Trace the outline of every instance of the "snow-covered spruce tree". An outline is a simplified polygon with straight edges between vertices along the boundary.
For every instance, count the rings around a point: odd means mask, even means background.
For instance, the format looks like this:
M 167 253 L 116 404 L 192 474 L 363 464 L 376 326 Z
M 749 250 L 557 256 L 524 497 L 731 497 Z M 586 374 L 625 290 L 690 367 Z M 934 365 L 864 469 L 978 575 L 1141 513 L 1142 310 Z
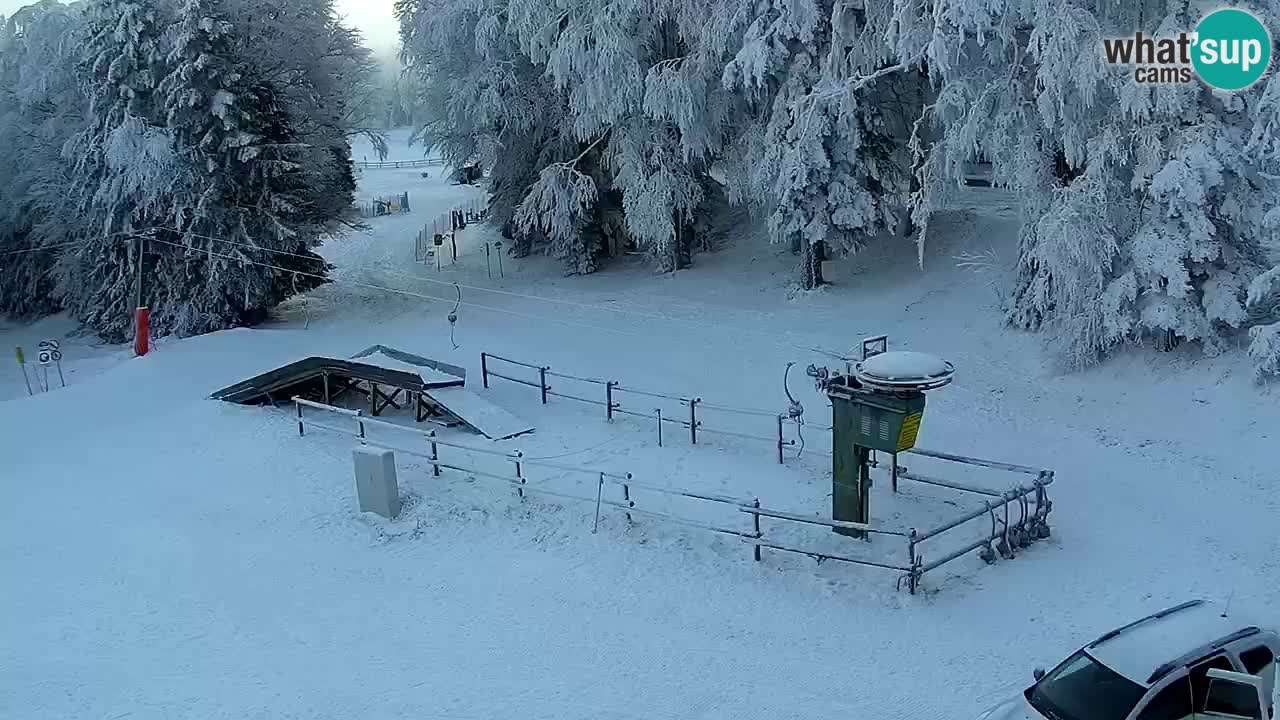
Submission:
M 1264 248 L 1268 253 L 1268 261 L 1272 266 L 1253 280 L 1248 290 L 1247 307 L 1250 339 L 1249 352 L 1259 378 L 1280 377 L 1280 73 L 1274 73 L 1267 82 L 1260 101 L 1254 107 L 1254 124 L 1250 141 L 1244 152 L 1255 164 L 1257 171 L 1252 179 L 1266 190 L 1257 194 L 1258 204 L 1240 209 L 1260 217 L 1263 230 L 1268 233 Z
M 757 14 L 744 33 L 741 47 L 724 72 L 724 85 L 745 92 L 759 109 L 757 121 L 734 164 L 742 181 L 734 194 L 773 207 L 769 222 L 771 237 L 801 255 L 800 282 L 806 290 L 822 283 L 820 263 L 829 252 L 854 252 L 872 235 L 898 229 L 904 218 L 911 178 L 908 139 L 923 109 L 926 86 L 913 61 L 896 65 L 892 47 L 884 41 L 891 29 L 873 9 L 848 7 L 842 3 L 807 0 L 785 0 L 755 6 Z
M 996 181 L 1021 193 L 1025 215 L 1010 321 L 1023 328 L 1050 328 L 1068 365 L 1094 363 L 1117 345 L 1146 338 L 1166 347 L 1179 340 L 1198 340 L 1212 353 L 1245 322 L 1245 289 L 1261 258 L 1262 216 L 1255 212 L 1259 190 L 1246 152 L 1251 109 L 1260 101 L 1260 87 L 1234 95 L 1215 93 L 1203 85 L 1146 86 L 1133 83 L 1129 73 L 1104 65 L 1101 38 L 1141 31 L 1164 36 L 1193 26 L 1209 8 L 1195 3 L 1077 1 L 1023 0 L 1017 3 L 951 0 L 934 4 L 931 17 L 916 16 L 931 37 L 925 58 L 939 93 L 930 113 L 942 135 L 922 163 L 917 218 L 924 222 L 966 162 L 983 155 L 992 161 Z
M 230 19 L 229 0 L 188 0 L 183 4 L 168 61 L 171 69 L 160 85 L 166 125 L 182 162 L 190 171 L 189 189 L 173 208 L 175 239 L 162 245 L 153 305 L 156 330 L 187 334 L 201 333 L 235 324 L 252 324 L 261 320 L 269 309 L 291 295 L 322 284 L 329 266 L 310 249 L 317 245 L 331 207 L 350 204 L 322 198 L 309 186 L 304 144 L 299 143 L 281 89 L 262 77 Z
M 163 35 L 170 24 L 167 7 L 149 0 L 99 0 L 88 8 L 86 34 L 76 72 L 88 101 L 85 128 L 68 143 L 63 155 L 72 163 L 69 203 L 79 216 L 78 225 L 68 237 L 77 241 L 76 252 L 62 255 L 60 274 L 65 286 L 66 306 L 78 319 L 109 341 L 123 341 L 131 329 L 134 281 L 141 258 L 136 234 L 171 222 L 172 199 L 183 183 L 182 167 L 173 153 L 171 137 L 165 130 L 154 92 L 165 68 Z
M 228 0 L 227 7 L 248 66 L 255 68 L 256 76 L 283 95 L 299 140 L 318 152 L 337 153 L 340 157 L 328 159 L 317 157 L 308 160 L 307 166 L 344 172 L 350 177 L 329 179 L 334 182 L 355 182 L 345 159 L 349 156 L 348 140 L 359 135 L 370 141 L 378 152 L 386 154 L 381 115 L 377 106 L 378 66 L 369 50 L 363 45 L 358 32 L 341 24 L 332 0 L 319 0 L 303 3 L 282 3 L 277 0 Z M 347 190 L 337 187 L 331 189 L 339 198 L 354 189 Z
M 62 146 L 82 128 L 85 104 L 73 71 L 74 55 L 82 25 L 78 10 L 49 0 L 25 7 L 0 23 L 0 254 L 6 254 L 0 265 L 0 313 L 23 318 L 59 311 L 62 299 L 57 270 L 59 255 L 76 250 L 66 245 L 69 222 L 77 219 L 64 203 L 70 165 L 62 157 Z
M 277 92 L 288 116 L 300 171 L 307 175 L 307 187 L 312 197 L 308 204 L 320 212 L 307 220 L 322 233 L 334 231 L 353 220 L 351 200 L 356 187 L 349 141 L 359 135 L 369 140 L 380 153 L 385 153 L 385 140 L 378 127 L 371 95 L 375 90 L 377 67 L 368 49 L 362 45 L 358 32 L 341 24 L 332 0 L 303 3 L 280 3 L 273 0 L 231 0 L 228 5 L 247 65 L 252 74 Z

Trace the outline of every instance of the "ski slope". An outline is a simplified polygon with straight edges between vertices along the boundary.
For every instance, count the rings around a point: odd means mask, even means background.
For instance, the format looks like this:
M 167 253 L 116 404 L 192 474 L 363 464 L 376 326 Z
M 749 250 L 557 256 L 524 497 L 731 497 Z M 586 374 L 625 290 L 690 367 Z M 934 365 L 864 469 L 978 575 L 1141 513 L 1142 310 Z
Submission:
M 1243 358 L 1136 352 L 1089 372 L 1062 376 L 1045 357 L 1038 337 L 1008 332 L 1000 322 L 998 285 L 1015 249 L 1013 210 L 988 191 L 936 224 L 923 272 L 915 267 L 915 247 L 875 247 L 840 268 L 841 283 L 813 294 L 788 295 L 792 258 L 742 232 L 738 245 L 672 277 L 624 261 L 590 277 L 564 278 L 554 260 L 504 258 L 504 279 L 489 280 L 482 247 L 491 230 L 475 225 L 459 234 L 459 263 L 438 271 L 412 262 L 416 228 L 477 192 L 411 171 L 364 171 L 362 193 L 410 191 L 414 213 L 369 221 L 369 228 L 325 245 L 337 281 L 286 305 L 269 326 L 159 342 L 145 359 L 108 347 L 67 353 L 68 387 L 32 397 L 7 374 L 0 418 L 5 501 L 0 507 L 0 718 L 48 718 L 365 718 L 671 720 L 826 718 L 970 718 L 1030 681 L 1031 668 L 1056 661 L 1103 629 L 1191 596 L 1230 597 L 1280 622 L 1275 460 L 1280 409 L 1273 390 L 1254 386 Z M 817 363 L 881 331 L 896 349 L 926 351 L 955 363 L 956 381 L 930 396 L 920 445 L 1055 469 L 1053 539 L 989 568 L 971 556 L 926 579 L 926 593 L 895 593 L 891 574 L 767 552 L 758 565 L 745 546 L 691 530 L 608 515 L 592 535 L 590 505 L 517 498 L 507 488 L 403 461 L 399 474 L 412 502 L 398 522 L 376 521 L 354 513 L 349 439 L 314 433 L 300 439 L 288 413 L 207 401 L 208 392 L 302 355 L 346 356 L 378 343 L 465 367 L 478 380 L 480 351 L 723 403 L 782 410 L 785 363 Z M 536 390 L 495 380 L 484 397 L 535 425 L 537 432 L 500 444 L 532 456 L 629 472 L 653 482 L 760 498 L 768 506 L 813 514 L 828 512 L 830 485 L 817 431 L 809 431 L 810 452 L 779 467 L 767 447 L 734 438 L 708 438 L 695 447 L 673 432 L 658 449 L 651 428 L 638 421 L 605 422 L 603 409 L 560 400 L 541 406 Z M 872 506 L 873 516 L 925 525 L 958 508 L 911 488 L 896 505 Z M 814 421 L 822 421 L 826 401 L 793 371 L 792 387 Z M 46 329 L 2 326 L 3 344 L 33 343 Z M 959 267 L 957 257 L 990 252 L 986 274 Z M 446 316 L 456 303 L 455 281 L 463 294 L 453 348 Z

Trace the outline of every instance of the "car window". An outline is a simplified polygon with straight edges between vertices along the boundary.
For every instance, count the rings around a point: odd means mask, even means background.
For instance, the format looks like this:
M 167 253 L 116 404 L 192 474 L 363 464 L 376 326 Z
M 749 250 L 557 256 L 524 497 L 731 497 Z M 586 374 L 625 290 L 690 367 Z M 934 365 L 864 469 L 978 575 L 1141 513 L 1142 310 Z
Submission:
M 1216 668 L 1231 671 L 1235 670 L 1229 659 L 1224 655 L 1219 655 L 1190 669 L 1189 675 L 1192 686 L 1194 708 L 1203 708 L 1205 703 L 1210 683 L 1206 672 L 1211 668 Z
M 1275 658 L 1273 653 L 1269 647 L 1265 646 L 1260 646 L 1245 651 L 1240 654 L 1240 659 L 1246 673 L 1255 675 L 1259 675 L 1267 665 L 1271 664 Z
M 1193 706 L 1192 701 L 1191 684 L 1189 678 L 1183 677 L 1158 692 L 1138 715 L 1138 720 L 1181 720 L 1191 715 Z
M 1206 713 L 1217 713 L 1244 718 L 1258 720 L 1262 717 L 1258 692 L 1254 687 L 1240 683 L 1210 679 L 1210 682 L 1204 707 Z

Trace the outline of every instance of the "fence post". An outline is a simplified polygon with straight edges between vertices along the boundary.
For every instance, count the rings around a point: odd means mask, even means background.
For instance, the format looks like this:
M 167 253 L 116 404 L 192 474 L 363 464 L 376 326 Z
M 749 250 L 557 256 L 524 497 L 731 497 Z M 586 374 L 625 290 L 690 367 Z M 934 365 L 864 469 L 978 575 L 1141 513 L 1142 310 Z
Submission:
M 485 255 L 486 265 L 487 279 L 491 280 L 492 278 L 490 262 L 490 245 L 487 241 L 485 244 Z
M 548 388 L 546 380 L 546 374 L 550 367 L 539 367 L 540 382 L 541 400 L 541 404 L 547 404 L 548 398 Z
M 780 413 L 777 417 L 777 452 L 778 462 L 780 465 L 784 464 L 784 416 Z
M 911 528 L 909 534 L 908 541 L 909 561 L 910 573 L 908 582 L 910 594 L 915 595 L 918 584 L 917 563 L 923 561 L 918 561 L 916 556 L 917 532 L 915 528 Z
M 435 441 L 436 435 L 435 430 L 430 430 L 429 433 L 431 452 L 431 459 L 433 467 L 433 476 L 440 476 L 441 472 L 438 462 L 438 447 Z
M 605 480 L 604 472 L 601 472 L 598 477 L 598 483 L 597 496 L 595 510 L 595 515 L 592 532 L 593 534 L 597 532 L 602 498 L 602 493 Z
M 489 389 L 487 366 L 487 354 L 483 352 L 481 354 L 482 378 L 482 382 L 485 389 Z
M 662 448 L 662 417 L 661 408 L 656 408 L 657 420 L 658 446 Z
M 518 496 L 523 499 L 524 497 L 523 486 L 525 482 L 522 473 L 522 465 L 519 459 L 515 459 L 515 464 L 516 476 L 519 481 L 517 488 Z M 522 457 L 522 452 L 516 450 L 517 458 Z
M 762 537 L 760 515 L 753 512 L 753 529 L 755 538 L 758 540 Z M 753 557 L 755 561 L 759 562 L 762 558 L 761 546 L 758 543 L 753 546 Z M 758 498 L 753 499 L 752 507 L 756 509 L 760 509 L 760 502 Z
M 691 443 L 696 445 L 697 441 L 697 436 L 696 429 L 697 425 L 696 406 L 699 401 L 700 403 L 700 398 L 692 398 L 689 403 L 690 409 L 690 425 Z
M 303 411 L 301 403 L 298 403 L 295 398 L 295 405 L 297 413 L 298 429 L 300 438 L 304 436 L 304 432 Z
M 613 418 L 614 405 L 613 400 L 613 390 L 617 383 L 616 381 L 606 381 L 606 396 L 607 418 L 608 422 L 612 422 Z

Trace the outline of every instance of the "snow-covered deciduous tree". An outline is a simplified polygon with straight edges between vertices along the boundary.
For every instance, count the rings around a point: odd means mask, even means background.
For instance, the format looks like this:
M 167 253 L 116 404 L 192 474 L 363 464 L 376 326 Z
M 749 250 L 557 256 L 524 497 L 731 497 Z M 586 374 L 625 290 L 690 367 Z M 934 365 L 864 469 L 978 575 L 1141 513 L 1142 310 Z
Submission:
M 1010 319 L 1016 326 L 1049 329 L 1065 362 L 1077 366 L 1096 362 L 1118 344 L 1148 340 L 1166 348 L 1184 340 L 1199 341 L 1209 353 L 1219 351 L 1247 321 L 1246 288 L 1261 265 L 1264 230 L 1257 208 L 1262 191 L 1254 159 L 1246 150 L 1254 111 L 1263 93 L 1259 86 L 1236 94 L 1215 92 L 1205 85 L 1146 85 L 1134 83 L 1131 73 L 1104 64 L 1102 38 L 1141 30 L 1162 37 L 1193 27 L 1210 7 L 1202 3 L 1141 2 L 1125 4 L 1086 0 L 1066 3 L 1032 0 L 1017 3 L 957 1 L 935 3 L 930 28 L 929 75 L 939 88 L 929 114 L 940 136 L 921 161 L 916 210 L 922 223 L 956 182 L 965 163 L 984 157 L 992 162 L 996 182 L 1019 192 L 1026 213 Z
M 715 233 L 703 234 L 722 190 L 709 171 L 730 138 L 741 102 L 720 83 L 724 47 L 699 41 L 710 27 L 723 25 L 711 6 L 697 3 L 656 4 L 629 0 L 619 3 L 550 3 L 522 0 L 480 6 L 464 1 L 399 0 L 405 61 L 418 76 L 426 98 L 421 104 L 438 112 L 424 124 L 424 132 L 454 163 L 479 161 L 488 167 L 495 196 L 493 215 L 523 249 L 542 248 L 564 259 L 570 272 L 592 272 L 603 258 L 633 248 L 647 252 L 660 270 L 683 268 Z

